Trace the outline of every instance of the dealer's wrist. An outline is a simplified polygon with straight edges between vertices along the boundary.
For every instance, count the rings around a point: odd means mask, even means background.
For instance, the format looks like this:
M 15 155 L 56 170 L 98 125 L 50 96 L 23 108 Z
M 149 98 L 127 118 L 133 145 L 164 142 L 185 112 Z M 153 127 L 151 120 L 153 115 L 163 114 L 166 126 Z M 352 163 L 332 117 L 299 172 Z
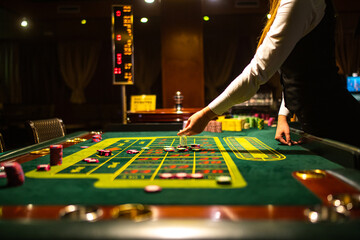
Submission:
M 287 116 L 285 115 L 278 115 L 278 122 L 287 122 Z
M 209 121 L 213 119 L 218 116 L 217 114 L 212 111 L 209 107 L 204 107 L 206 108 L 202 109 L 202 112 L 203 114 Z

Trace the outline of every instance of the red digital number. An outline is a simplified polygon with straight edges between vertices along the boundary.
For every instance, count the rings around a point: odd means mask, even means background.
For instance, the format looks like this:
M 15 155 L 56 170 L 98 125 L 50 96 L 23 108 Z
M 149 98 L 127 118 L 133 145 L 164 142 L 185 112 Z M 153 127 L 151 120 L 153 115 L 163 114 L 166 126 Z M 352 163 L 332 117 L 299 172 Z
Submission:
M 118 41 L 121 41 L 121 35 L 119 33 L 116 37 L 117 42 Z
M 114 74 L 121 74 L 121 68 L 114 68 Z
M 119 52 L 116 56 L 117 60 L 117 64 L 120 65 L 122 64 L 122 54 L 120 53 Z
M 116 11 L 116 16 L 119 17 L 121 16 L 121 11 L 117 10 L 119 11 Z

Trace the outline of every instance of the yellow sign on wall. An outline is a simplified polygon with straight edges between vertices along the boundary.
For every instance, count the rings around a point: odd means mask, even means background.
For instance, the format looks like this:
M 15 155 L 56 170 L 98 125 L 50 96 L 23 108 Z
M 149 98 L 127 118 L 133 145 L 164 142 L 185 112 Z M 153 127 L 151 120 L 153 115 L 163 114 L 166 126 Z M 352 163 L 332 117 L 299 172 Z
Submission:
M 156 95 L 135 95 L 131 96 L 130 110 L 131 112 L 144 111 L 154 111 L 156 108 Z

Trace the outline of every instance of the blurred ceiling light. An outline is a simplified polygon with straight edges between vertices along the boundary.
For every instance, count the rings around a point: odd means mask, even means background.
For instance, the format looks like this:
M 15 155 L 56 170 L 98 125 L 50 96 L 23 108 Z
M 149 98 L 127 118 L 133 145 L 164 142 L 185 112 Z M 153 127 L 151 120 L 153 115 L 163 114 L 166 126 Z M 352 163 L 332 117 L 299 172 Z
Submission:
M 28 20 L 26 18 L 22 18 L 20 23 L 21 27 L 25 28 L 28 27 Z
M 87 20 L 86 19 L 82 19 L 81 21 L 81 25 L 82 23 L 83 25 L 87 23 Z
M 270 19 L 271 18 L 271 14 L 267 14 L 267 18 Z
M 205 21 L 209 21 L 210 20 L 209 16 L 204 16 L 203 19 Z
M 147 3 L 154 3 L 154 0 L 143 0 Z
M 140 22 L 143 23 L 147 23 L 148 22 L 148 18 L 144 17 L 140 19 Z

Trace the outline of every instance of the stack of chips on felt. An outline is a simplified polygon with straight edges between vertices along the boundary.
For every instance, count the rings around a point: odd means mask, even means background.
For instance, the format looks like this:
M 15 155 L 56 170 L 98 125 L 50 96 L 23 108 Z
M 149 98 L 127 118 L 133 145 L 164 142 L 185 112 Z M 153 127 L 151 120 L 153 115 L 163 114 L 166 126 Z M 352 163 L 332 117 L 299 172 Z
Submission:
M 4 170 L 4 168 L 1 164 L 0 167 L 0 178 L 6 178 L 6 174 Z
M 61 145 L 50 145 L 50 164 L 51 166 L 60 165 L 62 164 L 63 150 L 63 146 Z
M 180 138 L 180 144 L 179 142 L 180 147 L 187 147 L 187 136 L 185 135 L 181 135 Z
M 166 152 L 175 152 L 175 147 L 171 146 L 167 146 L 162 149 Z
M 257 126 L 259 130 L 263 129 L 264 127 L 264 119 L 260 118 L 258 118 L 257 122 Z
M 24 174 L 23 170 L 21 166 L 18 162 L 10 162 L 2 164 L 4 165 L 1 166 L 4 167 L 5 172 L 7 180 L 7 185 L 10 186 L 18 186 L 23 184 L 25 180 Z
M 273 126 L 274 122 L 275 122 L 275 118 L 271 117 L 268 119 L 268 126 Z
M 135 149 L 130 149 L 126 151 L 128 155 L 129 154 L 135 154 L 139 153 L 139 151 Z
M 102 136 L 100 134 L 96 134 L 92 136 L 92 141 L 95 142 L 100 142 L 102 140 Z
M 86 158 L 81 161 L 83 161 L 87 163 L 99 163 L 99 160 L 95 158 Z
M 234 131 L 241 131 L 244 129 L 257 128 L 260 130 L 264 128 L 264 124 L 267 124 L 269 126 L 274 126 L 275 120 L 275 118 L 269 116 L 269 114 L 263 114 L 257 113 L 259 114 L 255 114 L 252 116 L 236 116 L 235 114 L 233 118 L 225 118 L 225 116 L 219 116 L 217 120 L 211 120 L 205 128 L 204 131 L 211 132 Z
M 98 151 L 98 155 L 103 156 L 111 156 L 112 152 L 111 150 L 106 150 L 102 149 L 100 150 L 96 150 Z
M 211 132 L 221 133 L 222 131 L 222 122 L 214 120 L 211 120 L 205 128 L 204 131 Z
M 37 167 L 37 171 L 49 171 L 51 168 L 50 164 L 39 164 Z
M 236 119 L 230 118 L 232 119 L 225 119 L 221 120 L 222 124 L 222 130 L 225 131 L 242 131 L 242 122 L 245 120 L 241 119 Z

